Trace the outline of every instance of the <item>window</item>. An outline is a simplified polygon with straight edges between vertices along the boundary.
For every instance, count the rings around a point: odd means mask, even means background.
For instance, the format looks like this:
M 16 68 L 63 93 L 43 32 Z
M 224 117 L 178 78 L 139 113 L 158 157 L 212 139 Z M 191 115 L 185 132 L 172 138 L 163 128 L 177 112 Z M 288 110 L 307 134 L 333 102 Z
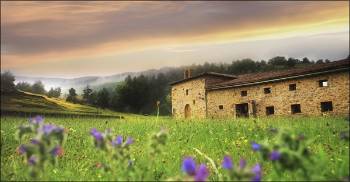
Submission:
M 292 114 L 301 113 L 301 109 L 300 104 L 294 104 L 292 105 L 291 106 L 291 110 Z
M 247 96 L 247 91 L 241 91 L 241 96 Z
M 274 106 L 268 106 L 270 107 L 266 107 L 266 115 L 273 115 L 274 113 Z
M 296 84 L 289 84 L 289 91 L 293 91 L 296 90 Z
M 223 105 L 219 105 L 219 109 L 222 110 L 223 109 Z
M 189 91 L 190 90 L 186 89 L 186 95 L 188 95 Z
M 328 80 L 319 80 L 319 87 L 327 87 L 328 85 Z
M 323 112 L 332 111 L 333 109 L 332 102 L 330 101 L 326 102 L 321 102 L 321 112 Z
M 271 88 L 264 88 L 264 93 L 266 94 L 270 94 L 271 92 Z
M 193 105 L 195 105 L 195 100 L 193 100 Z

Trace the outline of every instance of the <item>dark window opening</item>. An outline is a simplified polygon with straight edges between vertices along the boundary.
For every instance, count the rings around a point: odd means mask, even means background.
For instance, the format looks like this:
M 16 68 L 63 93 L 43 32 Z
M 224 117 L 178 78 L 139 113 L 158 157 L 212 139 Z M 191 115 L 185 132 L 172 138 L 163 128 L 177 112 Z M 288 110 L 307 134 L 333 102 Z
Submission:
M 294 104 L 292 105 L 291 106 L 291 110 L 292 114 L 301 113 L 301 109 L 300 104 Z
M 266 107 L 266 115 L 273 115 L 274 113 L 274 106 L 268 106 L 270 107 Z
M 321 112 L 333 111 L 333 109 L 332 102 L 330 101 L 326 102 L 321 102 Z
M 223 109 L 223 105 L 219 105 L 219 109 L 222 110 Z
M 188 95 L 189 91 L 190 90 L 186 89 L 186 95 Z
M 193 105 L 195 105 L 195 100 L 193 100 Z
M 235 105 L 236 109 L 235 107 L 236 111 L 236 116 L 239 117 L 248 117 L 249 115 L 248 103 L 243 103 L 241 104 L 237 104 Z
M 296 90 L 296 84 L 289 84 L 289 91 L 293 91 Z
M 328 85 L 328 80 L 319 80 L 319 87 L 327 87 Z
M 247 91 L 241 91 L 241 96 L 247 96 Z
M 264 93 L 266 94 L 270 94 L 271 92 L 271 88 L 264 88 Z

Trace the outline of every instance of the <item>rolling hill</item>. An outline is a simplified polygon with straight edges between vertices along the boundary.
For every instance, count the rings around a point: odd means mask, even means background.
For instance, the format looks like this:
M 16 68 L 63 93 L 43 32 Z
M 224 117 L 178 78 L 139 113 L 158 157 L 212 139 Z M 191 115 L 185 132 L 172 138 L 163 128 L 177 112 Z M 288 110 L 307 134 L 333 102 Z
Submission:
M 13 114 L 30 115 L 34 114 L 53 115 L 64 115 L 87 116 L 110 117 L 117 117 L 122 116 L 122 114 L 105 109 L 96 108 L 91 106 L 86 105 L 69 103 L 62 99 L 56 98 L 50 98 L 44 95 L 35 94 L 21 91 L 17 91 L 9 94 L 1 95 L 1 114 Z

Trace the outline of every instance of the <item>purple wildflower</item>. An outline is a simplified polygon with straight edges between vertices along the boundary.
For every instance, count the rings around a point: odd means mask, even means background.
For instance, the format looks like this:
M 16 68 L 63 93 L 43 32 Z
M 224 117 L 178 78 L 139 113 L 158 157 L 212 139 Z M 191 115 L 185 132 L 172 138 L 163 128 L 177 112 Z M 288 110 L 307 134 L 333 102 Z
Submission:
M 206 181 L 207 178 L 209 174 L 208 170 L 205 164 L 201 164 L 198 168 L 196 172 L 195 177 L 194 176 L 195 181 Z
M 30 165 L 34 165 L 37 164 L 37 159 L 38 161 L 37 157 L 36 157 L 32 155 L 28 160 L 28 164 Z
M 112 141 L 112 145 L 114 146 L 121 145 L 123 142 L 123 137 L 119 135 L 119 136 L 116 137 L 115 140 Z
M 191 175 L 191 176 L 195 175 L 196 171 L 196 164 L 192 157 L 186 157 L 183 161 L 182 166 L 182 170 L 189 175 Z
M 246 165 L 246 160 L 242 159 L 240 159 L 239 165 L 241 169 L 244 169 Z
M 261 181 L 261 168 L 259 164 L 257 164 L 252 168 L 252 172 L 254 173 L 253 179 L 252 177 L 252 182 L 257 182 Z
M 50 153 L 52 153 L 50 154 L 54 156 L 54 157 L 58 156 L 62 156 L 63 154 L 63 148 L 59 146 L 57 146 L 53 148 Z
M 269 160 L 276 161 L 274 160 L 279 160 L 281 156 L 281 153 L 275 150 L 271 152 L 269 158 L 271 159 Z
M 133 139 L 134 138 L 128 137 L 125 144 L 127 146 L 133 143 L 134 142 Z
M 261 146 L 261 145 L 255 142 L 252 142 L 252 149 L 253 151 L 257 151 L 260 150 Z
M 94 129 L 91 129 L 90 133 L 95 139 L 95 140 L 99 141 L 103 140 L 103 138 L 102 133 L 98 132 L 96 128 L 92 128 Z
M 31 139 L 31 143 L 35 145 L 39 144 L 41 142 L 39 140 L 35 139 Z
M 41 116 L 38 115 L 34 117 L 29 119 L 29 122 L 33 124 L 39 125 L 39 124 L 43 123 L 44 120 L 45 119 Z
M 226 155 L 225 157 L 224 155 L 224 158 L 222 162 L 222 166 L 224 169 L 228 169 L 229 170 L 233 168 L 233 165 L 232 160 L 230 156 Z
M 25 144 L 24 146 L 23 144 L 19 146 L 17 150 L 18 154 L 22 155 L 22 154 L 26 153 L 26 149 Z
M 49 124 L 45 124 L 47 125 L 43 125 L 42 130 L 46 136 L 47 135 L 48 135 L 56 128 L 55 125 Z

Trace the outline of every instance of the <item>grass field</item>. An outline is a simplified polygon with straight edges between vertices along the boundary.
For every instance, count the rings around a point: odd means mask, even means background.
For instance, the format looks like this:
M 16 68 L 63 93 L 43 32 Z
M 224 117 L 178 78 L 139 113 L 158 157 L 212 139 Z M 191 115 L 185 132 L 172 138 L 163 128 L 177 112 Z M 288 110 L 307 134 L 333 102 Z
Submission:
M 248 165 L 252 165 L 258 162 L 262 164 L 263 174 L 262 180 L 304 180 L 300 171 L 294 172 L 286 172 L 279 176 L 272 166 L 271 161 L 262 161 L 258 153 L 252 151 L 250 142 L 255 141 L 259 142 L 266 138 L 273 140 L 273 134 L 267 129 L 271 127 L 288 129 L 293 133 L 304 134 L 306 138 L 315 139 L 309 147 L 316 162 L 312 165 L 309 165 L 307 169 L 312 175 L 312 180 L 349 180 L 349 140 L 341 140 L 338 134 L 342 131 L 349 132 L 349 122 L 343 118 L 318 117 L 308 118 L 304 117 L 288 118 L 272 118 L 229 120 L 176 120 L 162 116 L 158 120 L 154 117 L 131 116 L 124 119 L 64 118 L 45 118 L 45 123 L 53 123 L 63 126 L 69 130 L 66 143 L 64 145 L 64 155 L 60 158 L 57 166 L 48 165 L 39 179 L 44 180 L 123 180 L 128 179 L 117 171 L 105 172 L 96 168 L 96 163 L 106 161 L 105 154 L 94 147 L 89 131 L 94 127 L 100 130 L 112 128 L 115 134 L 120 134 L 133 137 L 135 141 L 131 147 L 131 156 L 135 161 L 134 165 L 139 167 L 148 169 L 143 171 L 143 176 L 137 176 L 131 179 L 144 180 L 165 180 L 184 175 L 181 169 L 181 163 L 184 156 L 193 156 L 197 162 L 208 163 L 207 159 L 197 153 L 193 148 L 196 148 L 214 160 L 219 166 L 224 155 L 229 153 L 234 161 L 236 167 L 237 161 L 242 157 L 247 160 Z M 20 144 L 14 137 L 16 129 L 20 124 L 27 123 L 27 118 L 1 116 L 1 180 L 30 180 L 24 158 L 16 153 L 16 149 Z M 169 136 L 162 153 L 156 156 L 148 156 L 150 134 L 158 131 L 162 127 L 168 128 Z M 217 180 L 211 167 L 209 180 Z

